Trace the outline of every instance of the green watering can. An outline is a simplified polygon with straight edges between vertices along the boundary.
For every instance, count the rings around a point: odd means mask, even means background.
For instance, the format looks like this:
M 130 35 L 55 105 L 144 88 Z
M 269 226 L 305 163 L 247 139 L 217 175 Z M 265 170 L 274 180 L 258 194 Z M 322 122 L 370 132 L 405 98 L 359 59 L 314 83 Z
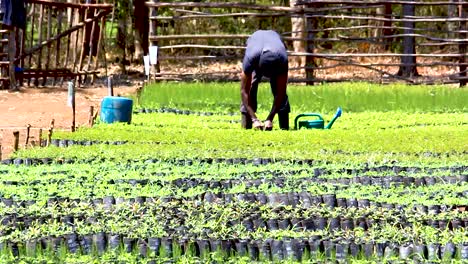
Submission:
M 324 121 L 324 120 L 320 114 L 314 113 L 307 113 L 299 114 L 295 119 L 295 130 L 303 128 L 310 129 L 330 129 L 337 118 L 341 116 L 342 112 L 342 111 L 341 107 L 338 107 L 337 111 L 332 119 L 325 128 Z M 316 117 L 319 119 L 307 120 L 302 120 L 300 121 L 298 120 L 303 117 Z

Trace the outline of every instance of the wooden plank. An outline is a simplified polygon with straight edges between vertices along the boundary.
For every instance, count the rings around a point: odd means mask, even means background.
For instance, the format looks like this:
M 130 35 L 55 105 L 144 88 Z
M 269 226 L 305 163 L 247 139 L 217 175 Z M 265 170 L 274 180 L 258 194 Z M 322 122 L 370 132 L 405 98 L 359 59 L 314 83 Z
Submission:
M 26 36 L 26 30 L 21 30 L 21 43 L 19 52 L 18 56 L 19 56 L 24 53 L 25 48 Z M 24 58 L 21 58 L 19 62 L 19 66 L 20 68 L 24 68 Z M 23 81 L 24 80 L 20 79 L 18 83 L 18 85 L 23 86 Z
M 326 58 L 327 57 L 335 58 L 358 57 L 365 57 L 369 58 L 376 57 L 394 57 L 409 56 L 433 58 L 449 57 L 453 58 L 457 58 L 467 54 L 457 54 L 453 53 L 437 54 L 428 53 L 413 54 L 391 53 L 318 53 L 296 52 L 295 55 L 304 56 L 313 56 Z
M 360 0 L 308 0 L 302 1 L 297 1 L 297 5 L 321 4 L 377 4 L 402 4 L 400 5 L 406 4 L 426 6 L 435 5 L 456 5 L 456 4 L 445 1 L 412 1 L 390 0 L 374 0 L 370 1 L 364 0 L 358 1 Z M 468 2 L 463 2 L 463 5 L 468 5 Z
M 208 18 L 214 18 L 231 17 L 235 18 L 240 17 L 274 17 L 297 16 L 301 16 L 305 13 L 327 12 L 340 11 L 347 9 L 368 9 L 372 8 L 375 9 L 383 6 L 383 4 L 370 4 L 366 5 L 349 5 L 347 6 L 341 5 L 338 7 L 333 7 L 309 8 L 297 7 L 290 10 L 284 10 L 284 12 L 240 12 L 232 13 L 214 14 L 203 12 L 190 12 L 190 10 L 178 9 L 173 10 L 176 12 L 180 12 L 191 13 L 190 15 L 175 16 L 150 16 L 149 19 L 152 20 L 176 20 L 185 19 Z
M 297 10 L 301 10 L 301 8 L 293 8 L 281 6 L 273 6 L 259 5 L 243 3 L 219 3 L 197 2 L 165 2 L 154 1 L 150 2 L 146 2 L 146 5 L 151 8 L 171 7 L 184 8 L 190 7 L 193 8 L 237 8 L 244 9 L 261 10 L 282 11 L 287 12 Z
M 91 63 L 94 50 L 94 38 L 97 26 L 98 21 L 94 21 L 92 24 L 92 26 L 90 34 L 89 50 L 88 55 L 88 59 L 86 67 L 86 70 L 90 70 Z M 96 11 L 98 10 L 93 10 L 93 17 L 95 17 L 97 15 Z
M 82 35 L 81 50 L 79 59 L 79 63 L 78 70 L 82 70 L 83 68 L 83 62 L 85 55 L 85 51 L 86 45 L 89 43 L 86 43 L 86 38 L 89 33 L 87 29 L 87 26 L 84 26 L 82 29 L 83 34 Z M 84 19 L 85 21 L 88 19 L 90 10 L 88 9 L 90 8 L 86 8 L 84 12 Z
M 80 33 L 82 30 L 82 28 L 80 26 L 75 32 L 74 38 L 72 39 L 74 42 L 73 44 L 72 42 L 73 48 L 73 68 L 72 66 L 73 71 L 77 71 L 77 67 L 78 51 L 78 42 L 80 34 Z M 76 9 L 75 10 L 75 19 L 80 19 L 80 10 Z
M 213 18 L 234 17 L 232 18 L 241 17 L 280 17 L 296 15 L 294 13 L 290 14 L 291 13 L 258 13 L 246 12 L 244 13 L 237 13 L 215 14 L 202 14 L 194 15 L 172 16 L 152 16 L 148 18 L 151 20 L 182 20 L 187 19 L 208 18 Z
M 227 39 L 232 39 L 247 38 L 251 35 L 245 34 L 211 34 L 195 35 L 184 34 L 180 35 L 170 35 L 150 36 L 149 39 L 151 41 L 165 40 L 184 39 L 220 39 L 218 38 Z
M 16 44 L 15 35 L 15 31 L 12 29 L 9 33 L 8 53 L 9 69 L 9 73 L 10 89 L 14 91 L 18 90 L 15 75 L 15 67 L 14 60 L 15 62 L 16 47 L 15 49 Z
M 147 7 L 154 7 L 158 8 L 165 7 L 175 7 L 180 8 L 184 7 L 199 8 L 232 8 L 247 9 L 258 10 L 281 11 L 287 12 L 300 10 L 299 7 L 271 6 L 264 5 L 260 5 L 245 3 L 226 3 L 194 2 L 146 2 Z M 456 5 L 453 3 L 438 1 L 434 2 L 404 1 L 361 1 L 347 0 L 341 1 L 315 0 L 305 4 L 298 3 L 297 6 L 310 4 L 315 5 L 322 4 L 339 4 L 341 5 L 346 4 L 355 5 L 360 4 L 364 5 L 389 4 L 403 4 L 426 5 L 447 5 L 449 4 Z M 468 5 L 468 2 L 461 2 L 460 4 L 464 5 Z M 305 11 L 310 11 L 306 8 L 304 8 Z
M 61 47 L 61 43 L 62 39 L 58 39 L 56 42 L 56 46 L 55 53 L 56 54 L 55 61 L 55 68 L 60 68 Z M 65 9 L 58 9 L 57 12 L 57 35 L 61 33 L 62 30 L 63 14 L 65 11 Z M 54 87 L 57 81 L 57 77 L 54 77 L 53 81 L 53 85 Z
M 37 4 L 48 6 L 51 6 L 61 8 L 77 8 L 77 9 L 94 8 L 107 9 L 111 10 L 114 6 L 111 4 L 82 4 L 63 2 L 59 2 L 52 0 L 25 0 L 26 3 Z
M 159 47 L 159 50 L 169 49 L 186 48 L 195 48 L 214 49 L 245 49 L 245 46 L 236 46 L 230 45 L 222 46 L 206 45 L 188 44 L 182 44 L 178 45 L 174 45 L 164 46 Z
M 45 9 L 47 13 L 47 34 L 46 32 L 47 39 L 48 41 L 51 37 L 52 33 L 52 11 L 50 7 L 49 7 Z M 46 57 L 45 68 L 46 70 L 50 68 L 50 64 L 51 44 L 53 42 L 50 42 L 50 43 L 46 45 Z M 47 77 L 44 77 L 43 79 L 42 86 L 45 86 L 47 81 Z
M 31 30 L 29 38 L 29 46 L 32 47 L 34 46 L 34 35 L 36 23 L 35 24 L 36 10 L 36 6 L 33 2 L 31 9 L 31 20 L 30 24 L 31 26 Z M 32 53 L 29 57 L 28 64 L 31 68 L 32 63 L 33 55 L 32 57 Z M 23 52 L 21 56 L 20 55 L 21 60 L 25 58 L 27 56 L 23 56 Z M 28 86 L 30 85 L 30 81 L 32 80 L 28 80 Z
M 371 16 L 367 16 L 341 15 L 331 15 L 311 14 L 307 14 L 308 17 L 313 17 L 325 19 L 339 19 L 362 20 L 366 20 L 396 22 L 463 22 L 468 21 L 468 18 L 449 18 L 447 17 L 441 18 L 425 16 L 405 16 L 405 18 L 387 18 Z
M 67 37 L 66 48 L 64 63 L 64 68 L 67 68 L 68 66 L 69 59 L 70 55 L 71 41 L 72 37 L 72 33 L 70 32 L 69 34 L 63 35 Z M 70 8 L 67 10 L 67 14 L 69 14 L 69 15 L 67 23 L 67 28 L 70 29 L 72 28 L 75 14 L 74 10 Z M 64 79 L 62 78 L 61 80 L 61 84 L 63 84 Z
M 39 29 L 38 36 L 38 44 L 42 42 L 42 37 L 43 27 L 42 25 L 43 21 L 44 9 L 44 5 L 40 5 L 40 9 L 38 21 L 39 25 L 38 24 Z M 38 50 L 37 66 L 38 68 L 42 68 L 42 47 L 44 46 L 40 46 L 40 47 Z M 38 85 L 37 81 L 39 81 L 36 78 L 34 85 Z
M 103 39 L 105 35 L 104 33 L 106 24 L 105 25 L 106 21 L 105 17 L 102 17 L 101 20 L 101 28 L 97 45 L 97 53 L 94 59 L 95 59 L 94 64 L 94 69 L 95 71 L 98 67 L 99 58 L 101 54 L 101 49 L 105 49 L 104 44 L 105 46 L 105 42 L 103 42 Z M 105 53 L 104 52 L 103 58 L 105 70 L 105 76 L 107 76 L 107 61 Z M 92 75 L 91 80 L 91 84 L 94 84 L 95 75 Z
M 69 35 L 69 34 L 79 30 L 86 24 L 91 23 L 94 21 L 99 19 L 107 14 L 108 13 L 103 13 L 101 12 L 97 17 L 81 22 L 65 31 L 57 35 L 52 37 L 48 40 L 44 41 L 33 47 L 27 51 L 16 60 L 18 60 L 23 57 L 26 57 L 33 54 L 37 51 L 41 49 L 45 46 L 52 42 Z

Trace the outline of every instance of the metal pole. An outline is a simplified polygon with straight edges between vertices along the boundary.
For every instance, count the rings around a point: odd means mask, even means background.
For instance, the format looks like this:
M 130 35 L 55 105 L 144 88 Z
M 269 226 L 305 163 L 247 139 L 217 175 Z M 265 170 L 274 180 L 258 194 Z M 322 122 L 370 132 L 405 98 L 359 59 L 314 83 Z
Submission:
M 113 78 L 114 77 L 110 76 L 108 78 L 108 92 L 109 96 L 114 96 L 113 89 Z

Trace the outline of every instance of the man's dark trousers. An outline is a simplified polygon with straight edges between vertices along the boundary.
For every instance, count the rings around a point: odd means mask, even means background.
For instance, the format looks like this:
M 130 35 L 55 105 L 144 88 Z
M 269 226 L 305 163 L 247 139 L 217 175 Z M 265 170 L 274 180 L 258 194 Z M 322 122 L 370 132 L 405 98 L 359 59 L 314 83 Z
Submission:
M 282 102 L 281 107 L 278 113 L 279 125 L 280 129 L 289 130 L 289 118 L 290 106 L 287 94 Z M 261 81 L 263 76 L 255 71 L 252 74 L 252 83 L 250 93 L 250 104 L 254 112 L 258 111 L 257 110 L 257 104 L 258 106 L 257 100 L 258 86 Z M 241 104 L 242 121 L 242 127 L 248 129 L 252 129 L 252 122 L 251 118 L 248 114 L 245 106 Z M 270 79 L 270 83 L 271 91 L 275 98 L 277 93 L 277 86 L 276 77 L 272 76 Z

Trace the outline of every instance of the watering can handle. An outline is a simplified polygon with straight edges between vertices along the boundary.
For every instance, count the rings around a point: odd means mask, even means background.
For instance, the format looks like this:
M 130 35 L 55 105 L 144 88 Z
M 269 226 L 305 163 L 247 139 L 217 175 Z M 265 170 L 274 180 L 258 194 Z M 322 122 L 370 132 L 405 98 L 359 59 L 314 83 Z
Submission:
M 304 114 L 300 114 L 297 116 L 296 117 L 294 122 L 295 128 L 296 131 L 298 126 L 297 126 L 299 118 L 303 117 L 307 117 L 314 116 L 319 118 L 319 120 L 323 120 L 323 118 L 320 114 L 314 113 L 302 113 Z

